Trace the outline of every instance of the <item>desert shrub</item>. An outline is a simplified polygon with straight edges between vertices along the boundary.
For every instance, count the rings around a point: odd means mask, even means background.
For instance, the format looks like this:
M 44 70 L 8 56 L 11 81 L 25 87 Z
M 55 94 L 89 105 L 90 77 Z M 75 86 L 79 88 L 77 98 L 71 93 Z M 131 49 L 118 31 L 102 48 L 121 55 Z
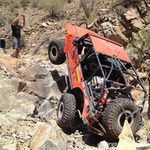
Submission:
M 15 1 L 13 4 L 14 8 L 19 8 L 19 4 L 18 1 Z
M 24 47 L 26 46 L 26 42 L 24 38 L 25 37 L 21 37 L 21 46 Z
M 49 44 L 49 36 L 45 36 L 42 40 L 35 48 L 33 51 L 33 54 L 36 54 L 40 49 L 40 48 L 42 45 L 47 43 L 48 42 Z M 48 47 L 47 45 L 46 50 Z
M 0 33 L 0 38 L 3 37 L 4 34 L 1 30 Z
M 136 3 L 138 3 L 142 0 L 115 0 L 112 4 L 111 6 L 114 10 L 117 6 L 122 5 L 123 7 L 127 7 L 135 4 Z
M 22 6 L 23 7 L 27 5 L 29 2 L 30 4 L 30 0 L 21 0 L 20 3 Z
M 5 25 L 5 15 L 2 13 L 0 13 L 0 25 L 1 27 Z
M 0 6 L 5 5 L 7 5 L 11 3 L 11 0 L 0 0 Z
M 38 0 L 32 0 L 32 7 L 34 7 L 38 8 Z
M 80 4 L 79 4 L 83 9 L 85 13 L 87 19 L 88 18 L 89 18 L 91 13 L 93 12 L 94 8 L 94 0 L 92 0 L 89 2 L 86 0 L 80 0 Z
M 11 31 L 11 26 L 9 25 L 8 24 L 5 28 L 5 33 L 9 34 Z
M 15 9 L 16 8 L 12 5 L 10 9 L 11 12 L 14 12 Z
M 42 0 L 42 5 L 41 6 L 46 10 L 44 11 L 48 11 L 51 16 L 53 16 L 58 12 L 63 10 L 64 8 L 64 3 L 65 5 L 64 0 Z
M 74 2 L 73 1 L 73 0 L 64 0 L 68 3 Z
M 96 15 L 97 14 L 93 12 L 89 14 L 89 18 L 86 18 L 86 22 L 88 23 L 92 23 L 93 22 Z
M 128 11 L 127 10 L 127 9 L 120 5 L 116 7 L 117 14 L 121 16 Z
M 137 48 L 140 53 L 144 54 L 144 49 L 146 48 L 150 48 L 149 44 L 150 40 L 150 36 L 148 32 L 143 28 L 142 30 L 141 30 L 137 33 L 133 42 L 133 47 Z
M 8 24 L 12 24 L 13 20 L 20 14 L 16 12 L 9 18 L 8 19 Z

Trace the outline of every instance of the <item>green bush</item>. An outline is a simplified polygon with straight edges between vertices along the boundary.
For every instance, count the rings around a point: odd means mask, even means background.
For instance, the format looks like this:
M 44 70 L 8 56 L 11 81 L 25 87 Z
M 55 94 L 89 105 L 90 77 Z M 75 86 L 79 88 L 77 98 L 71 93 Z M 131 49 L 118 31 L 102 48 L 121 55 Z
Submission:
M 42 0 L 42 7 L 46 10 L 44 11 L 48 11 L 51 16 L 53 16 L 58 12 L 63 10 L 64 8 L 64 3 L 65 5 L 64 0 Z
M 17 0 L 17 3 L 16 0 L 13 4 L 14 8 L 19 8 L 19 4 Z
M 21 41 L 21 46 L 24 47 L 26 46 L 26 42 L 24 38 L 22 36 Z
M 121 16 L 127 12 L 127 9 L 120 5 L 116 7 L 117 14 Z
M 90 0 L 92 1 L 90 3 L 85 0 L 80 0 L 80 4 L 79 4 L 83 9 L 85 13 L 87 19 L 88 18 L 89 18 L 91 13 L 93 12 L 94 8 L 94 0 Z
M 20 14 L 17 13 L 13 15 L 9 18 L 8 19 L 8 24 L 12 24 L 13 20 Z
M 10 9 L 11 12 L 14 12 L 15 9 L 16 8 L 12 5 Z
M 0 0 L 0 6 L 5 5 L 7 5 L 11 3 L 11 0 Z
M 119 5 L 126 6 L 126 5 L 130 6 L 136 3 L 139 3 L 141 1 L 139 0 L 116 0 L 116 1 L 112 3 L 111 7 L 114 9 Z
M 68 3 L 74 2 L 73 1 L 73 0 L 64 0 Z
M 38 8 L 38 0 L 32 0 L 32 7 L 34 7 Z
M 96 13 L 92 12 L 91 12 L 88 19 L 87 17 L 86 20 L 87 23 L 92 23 L 94 20 L 96 16 Z
M 21 0 L 20 3 L 22 6 L 23 7 L 27 5 L 29 2 L 30 4 L 30 0 Z
M 133 43 L 133 47 L 137 48 L 139 52 L 143 54 L 144 53 L 144 49 L 146 48 L 150 48 L 149 44 L 150 40 L 150 36 L 148 32 L 143 28 L 143 29 L 138 32 L 135 37 L 135 39 Z
M 4 26 L 5 24 L 5 15 L 1 13 L 0 16 L 0 27 Z

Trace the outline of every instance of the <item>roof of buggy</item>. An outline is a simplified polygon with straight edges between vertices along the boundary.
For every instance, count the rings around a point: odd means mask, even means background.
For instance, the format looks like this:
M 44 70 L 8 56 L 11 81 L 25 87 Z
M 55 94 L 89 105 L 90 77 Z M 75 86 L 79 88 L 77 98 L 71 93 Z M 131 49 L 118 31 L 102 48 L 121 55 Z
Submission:
M 132 63 L 125 50 L 123 47 L 124 46 L 120 44 L 104 37 L 103 37 L 96 33 L 87 29 L 81 27 L 75 26 L 73 26 L 69 24 L 65 25 L 67 26 L 67 30 L 68 34 L 72 35 L 72 36 L 81 38 L 85 36 L 85 35 L 89 35 L 92 41 L 94 47 L 96 51 L 96 52 L 101 53 L 114 57 L 114 56 L 122 60 Z

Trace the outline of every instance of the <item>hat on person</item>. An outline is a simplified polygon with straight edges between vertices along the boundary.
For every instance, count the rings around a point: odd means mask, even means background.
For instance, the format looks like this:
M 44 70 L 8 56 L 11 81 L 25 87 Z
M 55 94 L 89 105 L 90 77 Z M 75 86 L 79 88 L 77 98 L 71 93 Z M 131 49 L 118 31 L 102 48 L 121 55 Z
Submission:
M 9 34 L 6 33 L 3 35 L 7 36 Z

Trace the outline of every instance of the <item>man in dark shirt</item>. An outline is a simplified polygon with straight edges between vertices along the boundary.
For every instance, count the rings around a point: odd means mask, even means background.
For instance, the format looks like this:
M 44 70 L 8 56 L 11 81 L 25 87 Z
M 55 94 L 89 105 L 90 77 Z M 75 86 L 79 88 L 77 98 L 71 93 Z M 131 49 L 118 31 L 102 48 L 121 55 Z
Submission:
M 20 14 L 19 15 L 13 22 L 11 26 L 12 30 L 12 38 L 13 42 L 14 56 L 16 58 L 18 58 L 20 50 L 21 50 L 21 40 L 20 42 L 21 34 L 21 30 L 25 25 L 25 16 Z M 23 19 L 23 24 L 22 25 L 18 25 L 19 21 L 19 19 L 22 15 Z
M 0 52 L 5 53 L 6 53 L 5 48 L 5 39 L 9 39 L 8 38 L 7 34 L 4 34 L 3 37 L 0 38 Z

